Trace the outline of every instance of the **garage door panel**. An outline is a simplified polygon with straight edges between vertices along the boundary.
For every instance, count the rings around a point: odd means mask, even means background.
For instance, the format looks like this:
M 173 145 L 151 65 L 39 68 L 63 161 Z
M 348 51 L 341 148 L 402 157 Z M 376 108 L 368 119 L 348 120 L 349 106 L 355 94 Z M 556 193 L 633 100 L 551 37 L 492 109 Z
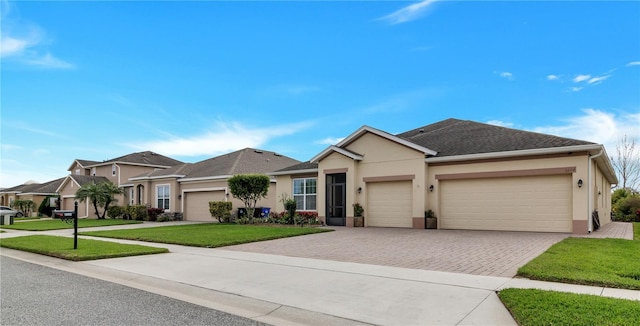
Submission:
M 441 228 L 454 229 L 510 230 L 519 231 L 570 232 L 572 227 L 571 182 L 570 175 L 500 178 L 464 180 L 450 180 L 442 181 L 441 188 Z
M 412 190 L 410 181 L 402 181 L 398 182 L 379 182 L 367 184 L 367 210 L 365 213 L 367 226 L 386 227 L 412 227 Z
M 191 221 L 202 221 L 213 222 L 214 220 L 209 211 L 209 201 L 225 201 L 225 191 L 192 192 L 185 193 L 185 206 L 184 219 Z

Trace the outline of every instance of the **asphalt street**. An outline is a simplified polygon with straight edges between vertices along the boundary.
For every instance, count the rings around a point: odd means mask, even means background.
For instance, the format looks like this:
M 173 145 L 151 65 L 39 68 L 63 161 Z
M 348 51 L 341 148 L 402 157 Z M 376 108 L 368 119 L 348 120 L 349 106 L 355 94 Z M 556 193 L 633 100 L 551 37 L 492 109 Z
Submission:
M 0 325 L 7 325 L 267 325 L 252 320 L 155 294 L 100 280 L 58 270 L 6 257 L 0 256 Z

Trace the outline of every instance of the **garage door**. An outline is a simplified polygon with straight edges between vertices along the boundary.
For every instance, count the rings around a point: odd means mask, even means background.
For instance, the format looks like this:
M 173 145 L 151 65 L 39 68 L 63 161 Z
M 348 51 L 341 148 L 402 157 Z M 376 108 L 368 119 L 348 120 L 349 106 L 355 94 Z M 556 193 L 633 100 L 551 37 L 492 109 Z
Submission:
M 216 220 L 211 217 L 209 210 L 209 201 L 224 201 L 225 199 L 224 191 L 208 191 L 206 192 L 189 192 L 185 193 L 184 214 L 184 219 L 191 221 L 203 221 L 212 222 Z
M 499 230 L 522 231 L 559 232 L 572 232 L 572 222 L 571 175 L 554 175 L 549 176 L 515 177 L 441 181 L 441 209 L 439 221 L 441 228 L 450 229 Z
M 411 181 L 399 181 L 397 182 L 376 182 L 367 184 L 367 209 L 364 213 L 367 226 L 387 227 L 403 227 L 412 228 L 412 185 Z

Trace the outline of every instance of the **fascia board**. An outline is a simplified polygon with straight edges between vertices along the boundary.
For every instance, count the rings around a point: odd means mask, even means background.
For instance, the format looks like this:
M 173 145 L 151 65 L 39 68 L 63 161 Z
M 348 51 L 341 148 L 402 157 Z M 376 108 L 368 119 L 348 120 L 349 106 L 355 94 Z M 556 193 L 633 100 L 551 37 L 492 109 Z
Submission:
M 304 174 L 311 173 L 317 173 L 318 171 L 317 167 L 316 169 L 293 170 L 289 171 L 281 171 L 277 172 L 267 173 L 267 175 L 275 176 L 286 175 Z
M 179 179 L 176 181 L 181 182 L 197 181 L 216 180 L 227 179 L 232 177 L 234 175 L 223 175 L 221 176 L 209 176 L 203 177 L 189 178 L 185 178 Z
M 435 157 L 425 158 L 425 163 L 453 162 L 473 160 L 512 157 L 537 155 L 550 154 L 554 154 L 566 152 L 570 152 L 587 151 L 592 154 L 596 154 L 600 151 L 601 145 L 596 144 L 592 145 L 581 145 L 561 147 L 549 148 L 534 149 L 511 151 L 497 152 L 474 154 L 439 157 Z

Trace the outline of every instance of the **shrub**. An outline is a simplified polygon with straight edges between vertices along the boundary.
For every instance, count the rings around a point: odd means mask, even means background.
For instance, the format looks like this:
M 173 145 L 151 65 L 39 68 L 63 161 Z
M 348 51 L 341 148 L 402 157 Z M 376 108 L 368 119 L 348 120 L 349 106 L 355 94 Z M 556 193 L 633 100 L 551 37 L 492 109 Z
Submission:
M 636 214 L 640 209 L 640 195 L 631 195 L 618 201 L 617 205 L 614 209 L 615 221 L 631 222 L 635 221 L 640 222 L 640 217 Z
M 107 216 L 113 219 L 119 218 L 123 216 L 125 212 L 125 208 L 122 206 L 114 205 L 116 206 L 110 206 L 107 211 Z
M 354 211 L 354 215 L 355 217 L 359 217 L 363 216 L 364 210 L 364 208 L 358 203 L 354 203 L 353 205 Z
M 209 210 L 213 218 L 217 218 L 220 223 L 228 223 L 231 217 L 232 203 L 223 201 L 209 201 Z
M 146 220 L 147 218 L 147 207 L 144 205 L 134 205 L 130 206 L 126 206 L 126 212 L 125 212 L 129 217 L 130 219 L 137 220 Z
M 176 221 L 181 221 L 183 218 L 183 214 L 179 212 L 172 213 L 168 212 L 167 212 L 159 215 L 158 214 L 157 221 L 157 222 Z
M 146 221 L 156 221 L 159 214 L 162 214 L 164 211 L 164 209 L 158 208 L 148 208 L 147 211 Z
M 38 213 L 42 215 L 51 217 L 54 209 L 56 209 L 56 207 L 51 207 L 50 204 L 50 199 L 53 198 L 58 198 L 58 196 L 47 196 L 40 204 L 38 209 Z

